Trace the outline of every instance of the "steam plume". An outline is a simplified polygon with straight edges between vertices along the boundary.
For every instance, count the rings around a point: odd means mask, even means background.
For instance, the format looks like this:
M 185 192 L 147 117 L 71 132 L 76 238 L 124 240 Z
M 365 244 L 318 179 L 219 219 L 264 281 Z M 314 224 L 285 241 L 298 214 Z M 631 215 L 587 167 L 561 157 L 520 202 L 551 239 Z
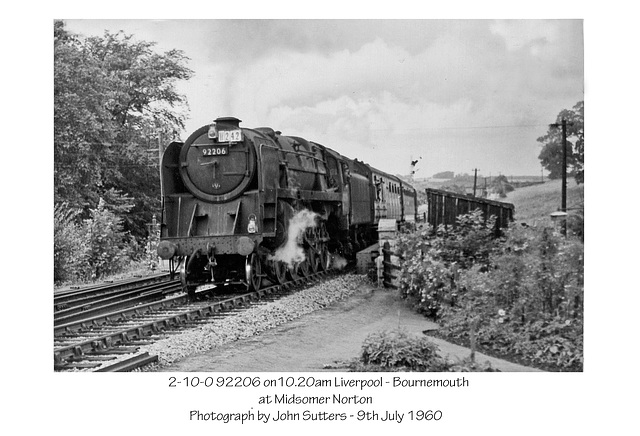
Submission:
M 333 254 L 332 257 L 332 263 L 331 265 L 333 269 L 340 270 L 344 269 L 347 266 L 348 262 L 346 259 L 338 254 Z
M 285 262 L 291 269 L 296 262 L 302 262 L 307 258 L 301 245 L 303 236 L 306 229 L 317 225 L 316 221 L 317 213 L 307 210 L 301 210 L 292 217 L 289 223 L 286 240 L 285 244 L 278 248 L 271 259 Z

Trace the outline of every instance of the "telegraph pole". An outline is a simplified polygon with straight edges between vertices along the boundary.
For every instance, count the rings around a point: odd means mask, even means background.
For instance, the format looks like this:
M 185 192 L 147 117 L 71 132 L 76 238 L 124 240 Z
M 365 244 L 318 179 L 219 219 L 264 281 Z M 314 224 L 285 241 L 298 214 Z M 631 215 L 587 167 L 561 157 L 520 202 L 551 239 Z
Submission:
M 474 181 L 473 192 L 473 196 L 476 197 L 476 193 L 477 179 L 477 173 L 478 169 L 476 167 L 474 170 Z
M 566 202 L 567 180 L 567 164 L 566 129 L 567 124 L 565 119 L 563 117 L 562 122 L 562 127 L 563 149 L 563 156 L 562 179 L 563 177 L 562 186 L 562 201 L 561 208 L 563 212 L 566 212 Z M 566 231 L 566 224 L 565 225 L 565 233 Z M 566 223 L 566 218 L 564 222 Z
M 556 123 L 549 125 L 552 127 L 562 127 L 562 141 L 563 153 L 562 176 L 562 183 L 561 206 L 561 211 L 566 213 L 567 209 L 566 203 L 567 189 L 567 134 L 566 129 L 567 125 L 573 125 L 572 122 L 567 123 L 566 119 L 562 118 L 561 124 Z M 565 214 L 563 229 L 563 234 L 566 235 L 566 216 Z

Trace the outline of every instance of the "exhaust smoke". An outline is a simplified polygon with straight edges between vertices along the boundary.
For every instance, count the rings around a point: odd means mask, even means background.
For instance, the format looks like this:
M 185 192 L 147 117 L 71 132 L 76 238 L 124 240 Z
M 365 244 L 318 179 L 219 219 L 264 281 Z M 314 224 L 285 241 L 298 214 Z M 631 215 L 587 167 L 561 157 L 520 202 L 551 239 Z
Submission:
M 348 262 L 344 257 L 336 253 L 332 255 L 332 261 L 331 265 L 333 269 L 340 270 L 344 269 L 347 266 Z
M 316 220 L 318 214 L 314 212 L 305 209 L 298 212 L 291 218 L 288 227 L 286 240 L 284 244 L 276 250 L 274 255 L 268 258 L 271 260 L 281 261 L 285 263 L 291 268 L 297 263 L 302 262 L 307 258 L 302 247 L 303 236 L 306 230 L 317 225 Z

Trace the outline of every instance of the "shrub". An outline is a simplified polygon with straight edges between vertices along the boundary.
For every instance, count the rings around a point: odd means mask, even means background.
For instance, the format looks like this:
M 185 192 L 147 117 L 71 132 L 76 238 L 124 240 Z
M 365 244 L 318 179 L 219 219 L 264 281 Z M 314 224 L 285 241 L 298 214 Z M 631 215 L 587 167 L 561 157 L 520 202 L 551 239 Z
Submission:
M 443 369 L 444 362 L 438 355 L 438 347 L 424 337 L 415 337 L 408 335 L 406 331 L 400 330 L 389 332 L 385 331 L 371 334 L 366 338 L 362 348 L 361 359 L 362 363 L 378 365 L 385 368 L 404 368 L 416 371 L 438 371 Z
M 583 245 L 578 239 L 567 239 L 549 229 L 540 229 L 515 227 L 506 232 L 506 237 L 490 258 L 490 266 L 487 270 L 477 266 L 460 272 L 457 282 L 458 296 L 455 307 L 444 307 L 440 314 L 444 336 L 463 342 L 469 342 L 469 327 L 475 319 L 479 324 L 477 339 L 480 347 L 498 354 L 515 356 L 537 365 L 552 369 L 569 370 L 582 370 L 583 264 Z
M 567 217 L 567 234 L 578 237 L 584 242 L 584 212 L 583 208 L 571 213 Z
M 469 214 L 461 215 L 456 218 L 456 226 L 451 229 L 441 225 L 437 230 L 434 245 L 440 258 L 449 263 L 454 263 L 463 268 L 467 268 L 475 264 L 486 264 L 494 245 L 496 218 L 492 216 L 485 220 L 481 210 L 477 209 Z
M 418 311 L 437 319 L 442 323 L 441 335 L 456 342 L 470 345 L 470 329 L 474 326 L 476 342 L 481 349 L 499 355 L 514 356 L 529 363 L 550 369 L 575 371 L 582 369 L 584 248 L 581 239 L 570 234 L 567 238 L 550 228 L 513 226 L 503 232 L 503 236 L 497 239 L 492 236 L 493 222 L 484 223 L 481 214 L 477 211 L 459 218 L 456 229 L 430 229 L 399 237 L 398 251 L 402 258 L 400 277 L 400 285 L 404 296 L 413 300 Z
M 105 201 L 101 199 L 97 208 L 89 210 L 90 218 L 78 223 L 79 211 L 71 209 L 65 204 L 57 204 L 54 208 L 54 284 L 60 284 L 67 282 L 80 282 L 97 279 L 109 275 L 121 272 L 142 251 L 128 232 L 123 231 L 123 221 Z M 122 206 L 116 206 L 116 210 L 122 209 Z M 152 240 L 148 247 L 152 247 Z
M 400 288 L 404 296 L 413 299 L 418 311 L 432 317 L 438 317 L 442 306 L 455 303 L 458 291 L 457 280 L 460 270 L 476 265 L 486 268 L 489 261 L 489 256 L 495 246 L 495 218 L 491 217 L 485 221 L 481 211 L 477 210 L 471 213 L 457 217 L 457 226 L 453 228 L 441 226 L 434 231 L 431 227 L 409 234 L 400 234 L 396 251 L 402 259 L 400 274 Z
M 123 220 L 107 208 L 105 202 L 101 199 L 97 208 L 90 210 L 91 218 L 84 223 L 88 240 L 87 260 L 91 278 L 99 278 L 105 275 L 118 272 L 123 269 L 136 251 L 136 244 L 129 234 L 123 230 Z
M 489 363 L 481 364 L 468 359 L 460 360 L 455 362 L 447 360 L 439 356 L 439 348 L 426 337 L 409 335 L 405 330 L 399 329 L 394 331 L 384 331 L 370 334 L 365 340 L 359 361 L 352 363 L 351 367 L 353 371 L 415 371 L 443 372 L 460 371 L 493 371 Z
M 583 244 L 579 241 L 565 238 L 549 229 L 538 230 L 531 228 L 516 227 L 507 231 L 507 237 L 493 255 L 491 259 L 491 266 L 487 271 L 477 268 L 473 268 L 461 274 L 460 285 L 469 292 L 469 297 L 491 297 L 491 304 L 486 300 L 487 309 L 492 313 L 500 308 L 509 310 L 513 319 L 518 319 L 522 322 L 534 320 L 543 313 L 553 316 L 574 317 L 581 313 L 582 308 L 583 270 Z
M 83 270 L 86 260 L 85 240 L 84 229 L 76 223 L 76 219 L 80 212 L 74 209 L 70 209 L 66 203 L 63 203 L 54 205 L 54 283 L 58 284 L 67 281 L 81 278 L 83 275 Z

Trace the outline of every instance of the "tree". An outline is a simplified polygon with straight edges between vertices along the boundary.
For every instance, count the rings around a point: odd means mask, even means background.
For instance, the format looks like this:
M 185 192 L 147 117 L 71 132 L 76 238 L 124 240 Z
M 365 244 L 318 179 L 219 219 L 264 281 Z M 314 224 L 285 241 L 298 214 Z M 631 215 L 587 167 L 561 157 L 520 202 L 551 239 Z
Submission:
M 444 179 L 453 179 L 454 177 L 454 172 L 452 171 L 443 171 L 445 172 L 440 172 L 433 175 L 433 178 Z
M 74 209 L 81 209 L 97 203 L 99 198 L 98 190 L 102 185 L 103 162 L 108 149 L 102 145 L 114 142 L 113 128 L 108 121 L 110 116 L 103 103 L 103 97 L 108 91 L 104 78 L 105 72 L 83 47 L 81 40 L 65 30 L 63 22 L 57 21 L 54 26 L 54 199 L 57 204 L 66 202 Z
M 96 209 L 101 198 L 108 198 L 110 203 L 123 202 L 118 197 L 133 198 L 133 209 L 123 217 L 124 230 L 137 237 L 145 237 L 147 230 L 146 225 L 159 208 L 159 188 L 157 152 L 148 149 L 157 149 L 159 143 L 167 142 L 183 128 L 185 113 L 188 108 L 186 98 L 175 90 L 176 81 L 189 79 L 194 73 L 185 66 L 187 59 L 181 51 L 173 49 L 160 55 L 153 50 L 154 43 L 134 41 L 132 36 L 119 32 L 114 34 L 106 32 L 103 37 L 84 38 L 67 31 L 60 20 L 54 23 L 54 200 L 56 204 L 67 203 L 69 207 L 83 211 L 79 218 L 89 218 L 91 209 Z
M 558 115 L 556 119 L 556 124 L 561 124 L 563 119 L 567 121 L 567 160 L 568 172 L 574 176 L 577 183 L 584 183 L 584 102 L 580 101 L 570 110 L 566 109 L 562 110 Z M 537 141 L 543 144 L 539 157 L 543 167 L 549 171 L 549 177 L 553 179 L 562 178 L 563 147 L 562 128 L 550 126 L 546 135 L 538 138 Z
M 507 177 L 503 175 L 498 175 L 491 183 L 492 191 L 497 194 L 498 194 L 500 198 L 505 198 L 507 193 L 514 191 L 513 185 L 508 181 Z

